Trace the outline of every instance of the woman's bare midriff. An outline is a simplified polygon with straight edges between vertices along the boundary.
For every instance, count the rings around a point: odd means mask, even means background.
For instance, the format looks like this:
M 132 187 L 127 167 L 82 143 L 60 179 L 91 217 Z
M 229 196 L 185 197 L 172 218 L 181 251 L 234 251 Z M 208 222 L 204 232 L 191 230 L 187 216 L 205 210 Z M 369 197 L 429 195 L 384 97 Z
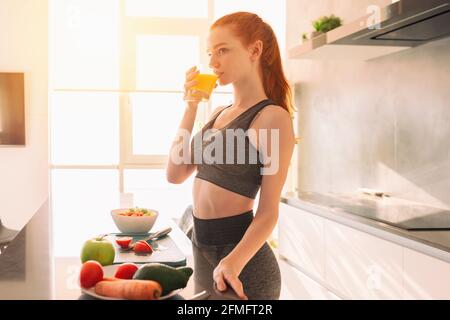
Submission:
M 237 215 L 253 209 L 254 200 L 223 188 L 200 178 L 195 178 L 193 185 L 193 213 L 195 217 L 202 219 L 209 219 L 222 218 Z

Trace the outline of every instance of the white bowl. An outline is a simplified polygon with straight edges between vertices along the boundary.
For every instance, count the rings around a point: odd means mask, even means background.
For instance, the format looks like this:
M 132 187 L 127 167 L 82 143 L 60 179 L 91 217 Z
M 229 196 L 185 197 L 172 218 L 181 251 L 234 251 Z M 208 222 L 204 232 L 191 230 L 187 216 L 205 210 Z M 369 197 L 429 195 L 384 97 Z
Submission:
M 156 213 L 150 216 L 124 216 L 119 214 L 127 211 L 131 208 L 122 208 L 120 209 L 116 209 L 111 211 L 111 215 L 118 229 L 123 233 L 148 233 L 151 229 L 156 221 L 159 214 L 158 210 L 150 209 L 146 209 L 153 212 Z

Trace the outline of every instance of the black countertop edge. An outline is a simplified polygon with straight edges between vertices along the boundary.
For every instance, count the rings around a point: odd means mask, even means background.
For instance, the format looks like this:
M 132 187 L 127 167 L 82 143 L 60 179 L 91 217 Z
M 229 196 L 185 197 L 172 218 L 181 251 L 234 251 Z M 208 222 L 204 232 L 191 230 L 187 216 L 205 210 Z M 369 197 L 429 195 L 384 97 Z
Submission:
M 450 263 L 450 231 L 410 231 L 395 227 L 385 223 L 374 220 L 341 210 L 337 211 L 333 208 L 307 201 L 296 196 L 281 196 L 281 202 L 309 212 L 339 223 L 373 235 L 405 247 L 425 254 Z

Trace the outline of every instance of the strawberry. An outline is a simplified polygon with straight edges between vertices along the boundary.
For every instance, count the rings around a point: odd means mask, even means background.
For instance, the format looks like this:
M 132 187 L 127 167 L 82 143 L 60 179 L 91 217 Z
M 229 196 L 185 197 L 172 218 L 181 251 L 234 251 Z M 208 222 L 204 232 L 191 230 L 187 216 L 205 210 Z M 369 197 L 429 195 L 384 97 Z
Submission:
M 125 248 L 129 247 L 130 244 L 132 240 L 132 237 L 118 237 L 117 239 L 116 237 L 116 242 L 120 247 Z
M 137 242 L 136 243 L 133 249 L 135 253 L 144 254 L 151 254 L 153 251 L 152 247 L 145 241 L 141 240 Z

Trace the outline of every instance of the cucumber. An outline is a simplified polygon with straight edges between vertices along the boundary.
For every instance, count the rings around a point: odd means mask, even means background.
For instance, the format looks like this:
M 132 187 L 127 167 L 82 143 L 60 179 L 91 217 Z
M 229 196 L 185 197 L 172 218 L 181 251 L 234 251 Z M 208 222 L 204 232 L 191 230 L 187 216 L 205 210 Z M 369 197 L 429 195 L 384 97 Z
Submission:
M 175 270 L 177 270 L 184 273 L 188 278 L 193 274 L 193 269 L 189 267 L 180 267 Z
M 190 277 L 193 273 L 193 269 L 189 267 L 183 267 L 175 268 L 164 264 L 158 263 L 147 263 L 140 267 L 136 272 L 133 277 L 133 279 L 144 280 L 151 280 L 155 281 L 159 283 L 163 289 L 162 296 L 166 295 L 172 291 L 182 288 L 185 288 L 188 282 Z

